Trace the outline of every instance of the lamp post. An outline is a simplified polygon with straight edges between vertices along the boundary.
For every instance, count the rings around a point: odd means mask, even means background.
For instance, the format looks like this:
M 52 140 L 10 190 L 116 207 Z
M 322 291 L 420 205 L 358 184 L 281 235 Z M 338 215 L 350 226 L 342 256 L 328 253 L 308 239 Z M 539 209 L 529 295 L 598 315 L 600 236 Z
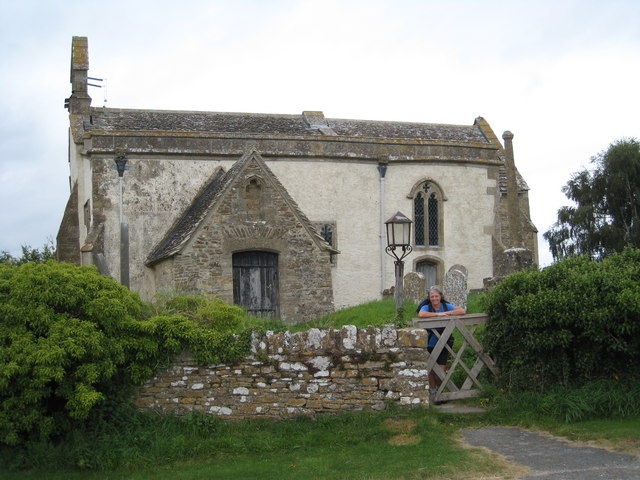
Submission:
M 403 259 L 412 251 L 411 242 L 411 227 L 412 221 L 399 211 L 395 215 L 385 222 L 387 237 L 387 242 L 386 253 L 395 258 L 395 287 L 394 294 L 396 310 L 396 321 L 401 320 L 403 315 L 403 287 L 404 265 Z

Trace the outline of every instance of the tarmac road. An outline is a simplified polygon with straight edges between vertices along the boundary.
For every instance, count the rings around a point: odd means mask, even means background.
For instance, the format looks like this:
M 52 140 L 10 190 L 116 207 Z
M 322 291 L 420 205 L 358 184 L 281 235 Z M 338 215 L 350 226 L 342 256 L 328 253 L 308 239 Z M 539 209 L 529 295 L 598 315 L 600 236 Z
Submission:
M 605 449 L 573 444 L 564 440 L 514 427 L 488 427 L 477 429 L 464 429 L 462 433 L 464 440 L 471 445 L 486 448 L 505 457 L 511 462 L 529 467 L 530 471 L 522 480 L 640 480 L 640 458 L 629 454 L 615 453 Z

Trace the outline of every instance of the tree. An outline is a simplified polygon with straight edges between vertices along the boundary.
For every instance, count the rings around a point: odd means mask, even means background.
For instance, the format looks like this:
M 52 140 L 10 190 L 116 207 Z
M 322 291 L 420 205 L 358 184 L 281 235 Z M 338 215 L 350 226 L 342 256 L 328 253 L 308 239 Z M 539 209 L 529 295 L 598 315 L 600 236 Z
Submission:
M 620 140 L 612 143 L 606 151 L 600 153 L 590 160 L 594 166 L 592 171 L 585 169 L 572 175 L 570 180 L 561 190 L 576 205 L 561 207 L 558 211 L 558 220 L 544 236 L 548 243 L 554 259 L 583 255 L 587 255 L 595 259 L 601 259 L 615 252 L 621 252 L 628 244 L 640 248 L 640 142 L 636 138 Z
M 42 247 L 41 249 L 33 248 L 27 244 L 21 245 L 22 253 L 21 257 L 17 258 L 10 254 L 10 252 L 4 250 L 0 252 L 0 263 L 6 263 L 12 265 L 21 265 L 29 262 L 42 263 L 55 258 L 55 248 L 52 240 L 50 238 Z
M 86 418 L 95 405 L 103 401 L 115 382 L 140 382 L 147 378 L 163 357 L 178 352 L 182 344 L 172 336 L 159 331 L 158 322 L 141 321 L 143 305 L 138 296 L 108 277 L 100 275 L 94 267 L 82 267 L 50 261 L 45 263 L 28 262 L 20 266 L 0 264 L 0 443 L 17 444 L 28 439 L 45 439 L 64 430 L 72 420 Z M 167 327 L 184 328 L 184 322 L 178 319 L 162 323 Z
M 95 267 L 81 267 L 51 260 L 44 263 L 28 262 L 19 266 L 0 262 L 0 443 L 12 445 L 63 435 L 79 422 L 85 421 L 98 407 L 123 396 L 130 386 L 142 383 L 151 377 L 156 368 L 168 365 L 178 353 L 187 348 L 193 353 L 196 361 L 201 365 L 235 361 L 249 354 L 251 346 L 251 330 L 242 330 L 243 310 L 218 300 L 176 298 L 157 314 L 135 294 L 111 278 L 100 274 Z

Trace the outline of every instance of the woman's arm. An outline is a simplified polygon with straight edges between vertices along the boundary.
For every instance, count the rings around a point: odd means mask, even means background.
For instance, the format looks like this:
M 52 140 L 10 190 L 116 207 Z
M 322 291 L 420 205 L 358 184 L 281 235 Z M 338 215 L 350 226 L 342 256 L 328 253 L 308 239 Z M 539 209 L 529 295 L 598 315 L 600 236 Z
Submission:
M 445 312 L 431 312 L 427 310 L 420 310 L 418 314 L 419 317 L 422 318 L 436 317 L 456 315 L 466 315 L 466 310 L 461 307 L 454 307 L 453 309 Z M 452 307 L 454 305 L 448 304 Z
M 446 313 L 449 313 L 451 315 L 464 315 L 466 314 L 466 310 L 464 308 L 460 307 L 456 307 L 453 309 Z

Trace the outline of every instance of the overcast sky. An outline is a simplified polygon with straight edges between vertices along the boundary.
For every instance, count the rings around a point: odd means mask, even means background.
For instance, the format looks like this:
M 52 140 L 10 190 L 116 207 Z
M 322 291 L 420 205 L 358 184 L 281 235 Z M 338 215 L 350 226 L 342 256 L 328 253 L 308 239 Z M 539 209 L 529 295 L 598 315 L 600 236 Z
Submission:
M 543 267 L 552 261 L 542 234 L 557 220 L 557 209 L 569 202 L 560 190 L 574 172 L 590 166 L 590 158 L 621 137 L 640 137 L 640 0 L 552 1 L 287 0 L 77 1 L 0 0 L 2 26 L 0 43 L 0 249 L 18 255 L 22 244 L 39 247 L 56 235 L 69 193 L 67 153 L 68 117 L 62 103 L 70 94 L 69 72 L 72 35 L 89 37 L 90 76 L 106 78 L 106 106 L 116 108 L 166 109 L 295 114 L 308 110 L 322 110 L 326 117 L 471 125 L 478 115 L 486 118 L 500 139 L 505 130 L 513 131 L 516 165 L 530 187 L 531 216 L 539 231 L 540 260 Z M 94 107 L 105 104 L 105 89 L 90 88 Z

